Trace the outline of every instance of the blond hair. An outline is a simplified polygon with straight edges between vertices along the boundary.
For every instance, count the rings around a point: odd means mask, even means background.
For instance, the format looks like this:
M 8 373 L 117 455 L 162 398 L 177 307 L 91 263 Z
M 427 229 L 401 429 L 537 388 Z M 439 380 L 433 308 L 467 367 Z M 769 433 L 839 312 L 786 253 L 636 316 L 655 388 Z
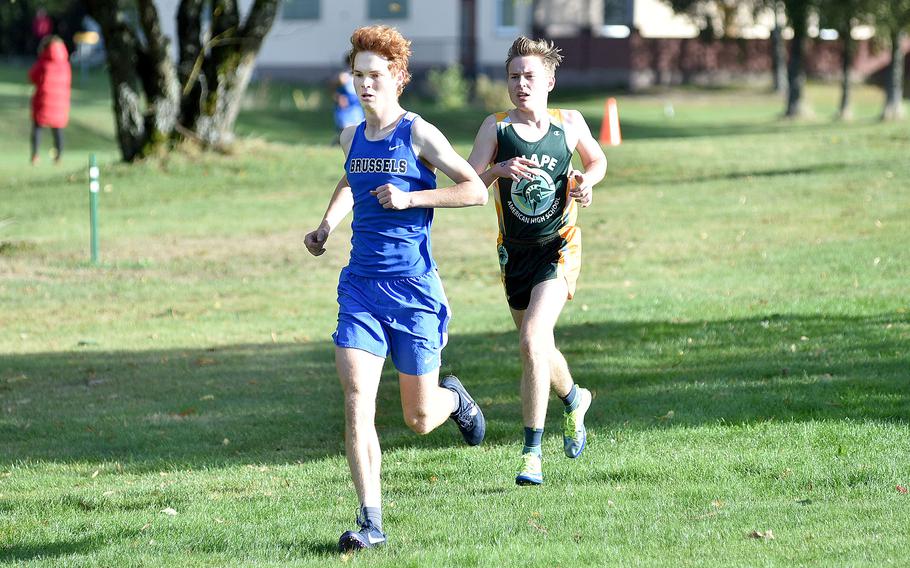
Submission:
M 544 66 L 551 74 L 555 74 L 555 70 L 563 60 L 560 50 L 552 41 L 543 39 L 533 40 L 524 36 L 520 36 L 513 43 L 508 52 L 506 63 L 506 69 L 515 57 L 532 56 L 537 56 L 541 58 Z
M 401 71 L 403 75 L 403 80 L 398 90 L 399 96 L 404 87 L 411 79 L 411 75 L 408 69 L 408 61 L 411 54 L 411 41 L 404 38 L 398 30 L 392 27 L 383 25 L 373 25 L 359 28 L 355 30 L 350 39 L 352 47 L 348 54 L 348 62 L 352 70 L 356 54 L 363 52 L 373 52 L 388 60 L 390 71 Z

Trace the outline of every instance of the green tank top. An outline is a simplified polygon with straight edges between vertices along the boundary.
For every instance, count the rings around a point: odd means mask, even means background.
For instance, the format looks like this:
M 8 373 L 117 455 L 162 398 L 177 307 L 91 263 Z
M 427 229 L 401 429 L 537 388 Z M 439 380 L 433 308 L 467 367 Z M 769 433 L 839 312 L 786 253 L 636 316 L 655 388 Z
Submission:
M 534 160 L 539 164 L 539 168 L 533 168 L 534 178 L 515 181 L 509 178 L 497 178 L 497 186 L 494 195 L 499 223 L 500 241 L 539 242 L 565 232 L 566 228 L 576 225 L 577 209 L 574 199 L 569 199 L 568 171 L 571 165 L 572 153 L 567 146 L 561 111 L 557 109 L 547 109 L 550 116 L 550 125 L 546 134 L 537 142 L 528 142 L 517 134 L 506 112 L 497 113 L 497 150 L 494 161 L 498 163 L 519 156 Z

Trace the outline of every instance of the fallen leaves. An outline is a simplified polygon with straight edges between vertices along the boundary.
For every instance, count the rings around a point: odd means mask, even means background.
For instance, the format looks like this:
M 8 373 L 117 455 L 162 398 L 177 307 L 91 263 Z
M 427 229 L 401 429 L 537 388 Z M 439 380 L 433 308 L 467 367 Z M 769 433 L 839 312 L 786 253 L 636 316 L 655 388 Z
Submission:
M 749 538 L 757 539 L 761 539 L 765 541 L 775 540 L 775 537 L 772 530 L 768 529 L 769 530 L 761 531 L 754 530 L 748 534 Z
M 188 407 L 181 409 L 176 415 L 182 418 L 193 415 L 197 413 L 197 411 L 195 407 Z
M 161 510 L 160 512 L 165 514 L 169 516 L 175 516 L 179 513 L 176 510 L 170 507 Z
M 905 487 L 898 484 L 897 486 L 896 484 L 896 489 L 899 493 L 903 494 L 907 494 L 908 493 L 908 489 Z
M 538 521 L 541 513 L 534 511 L 528 521 L 528 525 L 540 532 L 546 535 L 548 534 L 548 530 L 542 525 Z
M 714 508 L 700 515 L 693 517 L 695 521 L 696 520 L 703 520 L 717 516 L 720 510 L 725 506 L 725 502 L 719 499 L 715 499 L 711 501 L 711 506 Z

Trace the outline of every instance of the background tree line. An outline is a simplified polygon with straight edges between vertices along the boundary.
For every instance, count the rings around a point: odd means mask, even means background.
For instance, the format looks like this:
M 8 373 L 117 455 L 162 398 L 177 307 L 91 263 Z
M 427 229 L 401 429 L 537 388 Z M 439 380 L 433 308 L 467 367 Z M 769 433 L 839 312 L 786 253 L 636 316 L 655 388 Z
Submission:
M 105 44 L 118 143 L 125 162 L 167 151 L 175 142 L 190 139 L 210 148 L 226 147 L 232 142 L 234 125 L 258 52 L 277 15 L 281 0 L 255 0 L 243 18 L 236 0 L 180 0 L 177 12 L 176 58 L 169 39 L 163 35 L 156 0 L 6 0 L 0 3 L 0 54 L 26 54 L 35 52 L 30 23 L 39 7 L 45 8 L 55 21 L 55 32 L 71 43 L 72 34 L 80 29 L 82 16 L 89 14 L 100 24 Z M 677 12 L 688 16 L 702 31 L 703 40 L 736 36 L 743 12 L 754 21 L 762 14 L 773 14 L 772 52 L 774 87 L 787 94 L 785 116 L 798 118 L 807 112 L 803 96 L 806 51 L 810 18 L 817 18 L 819 27 L 837 29 L 841 44 L 843 78 L 840 117 L 850 118 L 850 70 L 856 47 L 850 31 L 860 25 L 874 25 L 878 44 L 892 53 L 885 77 L 886 99 L 881 118 L 894 119 L 903 117 L 904 55 L 901 45 L 910 27 L 910 0 L 663 0 Z M 784 40 L 783 29 L 787 25 L 793 30 L 788 47 Z
M 841 47 L 842 68 L 841 99 L 838 116 L 846 119 L 851 117 L 850 100 L 850 73 L 856 46 L 851 32 L 860 25 L 874 26 L 876 30 L 876 41 L 891 54 L 885 77 L 886 99 L 882 114 L 884 120 L 903 118 L 903 99 L 905 55 L 901 47 L 910 27 L 910 0 L 664 0 L 675 12 L 688 16 L 702 31 L 702 37 L 711 39 L 734 36 L 744 14 L 755 20 L 762 14 L 771 14 L 774 20 L 771 37 L 775 89 L 787 92 L 786 117 L 799 117 L 808 113 L 803 97 L 805 78 L 805 60 L 810 18 L 816 18 L 819 28 L 836 29 Z M 789 50 L 785 47 L 782 31 L 785 22 L 792 29 Z

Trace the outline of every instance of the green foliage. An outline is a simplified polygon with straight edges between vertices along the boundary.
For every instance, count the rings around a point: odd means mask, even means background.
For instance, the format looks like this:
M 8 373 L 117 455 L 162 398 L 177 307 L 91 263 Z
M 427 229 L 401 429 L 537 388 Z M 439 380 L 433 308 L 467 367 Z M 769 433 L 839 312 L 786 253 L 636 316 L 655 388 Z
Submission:
M 478 102 L 481 107 L 488 112 L 497 112 L 510 109 L 513 106 L 508 93 L 508 87 L 505 81 L 491 79 L 485 75 L 479 75 L 476 80 L 475 85 L 475 95 Z
M 767 6 L 769 0 L 750 0 L 746 2 L 735 0 L 662 0 L 677 13 L 687 16 L 701 31 L 701 37 L 706 39 L 727 38 L 737 37 L 741 26 L 749 22 L 740 21 L 744 15 L 741 10 L 744 4 L 748 7 L 748 12 L 753 18 L 760 11 Z
M 819 26 L 837 29 L 841 34 L 850 30 L 857 25 L 869 23 L 874 21 L 874 14 L 878 0 L 815 0 L 815 5 L 819 18 Z
M 459 64 L 455 64 L 442 70 L 434 69 L 430 70 L 427 76 L 427 89 L 434 102 L 441 108 L 445 110 L 455 110 L 464 108 L 469 103 L 470 89 L 470 83 L 465 77 Z
M 875 19 L 877 26 L 884 36 L 890 38 L 894 34 L 900 31 L 910 31 L 910 0 L 881 0 L 874 3 L 874 7 Z
M 177 154 L 131 166 L 118 164 L 106 82 L 98 74 L 77 90 L 62 164 L 29 166 L 23 69 L 0 68 L 0 123 L 11 125 L 0 141 L 0 218 L 15 217 L 2 238 L 33 245 L 0 258 L 0 563 L 34 566 L 328 566 L 519 566 L 666 566 L 669 560 L 681 566 L 882 566 L 903 564 L 910 532 L 907 401 L 910 201 L 907 127 L 877 123 L 880 91 L 858 87 L 855 124 L 778 122 L 779 100 L 765 92 L 673 90 L 654 96 L 620 96 L 624 144 L 607 150 L 611 168 L 591 207 L 579 212 L 585 247 L 580 289 L 561 317 L 555 336 L 578 382 L 598 393 L 589 415 L 590 444 L 578 461 L 561 458 L 559 401 L 552 397 L 544 441 L 546 485 L 528 492 L 513 485 L 521 433 L 518 340 L 500 287 L 494 207 L 436 211 L 433 248 L 454 313 L 443 370 L 460 374 L 486 411 L 489 438 L 480 448 L 465 448 L 451 422 L 426 437 L 412 434 L 401 421 L 399 384 L 388 365 L 379 388 L 376 422 L 382 445 L 387 550 L 341 559 L 333 549 L 342 530 L 352 528 L 356 502 L 343 450 L 343 407 L 332 356 L 337 274 L 347 261 L 351 228 L 342 223 L 318 260 L 304 253 L 300 239 L 319 219 L 342 169 L 342 152 L 328 144 L 333 128 L 329 113 L 268 108 L 241 113 L 237 130 L 248 136 L 234 155 Z M 87 153 L 100 154 L 102 267 L 88 267 Z M 415 106 L 466 154 L 483 113 Z M 554 106 L 580 109 L 592 127 L 602 119 L 602 96 L 555 99 Z M 823 116 L 836 107 L 837 89 L 810 84 L 806 95 Z M 672 122 L 662 112 L 669 100 L 676 110 Z

